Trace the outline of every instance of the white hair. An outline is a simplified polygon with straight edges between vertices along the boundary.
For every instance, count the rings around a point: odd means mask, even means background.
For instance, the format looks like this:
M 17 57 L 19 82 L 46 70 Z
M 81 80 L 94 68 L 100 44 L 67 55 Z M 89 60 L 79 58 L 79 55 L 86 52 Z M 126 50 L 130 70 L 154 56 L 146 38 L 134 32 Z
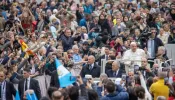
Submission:
M 166 50 L 164 46 L 161 46 L 157 49 L 160 49 L 164 51 L 165 53 L 165 49 Z
M 131 45 L 137 45 L 137 43 L 135 42 L 131 42 L 130 46 Z
M 120 62 L 117 60 L 116 60 L 112 63 L 116 63 L 119 68 L 120 68 Z
M 72 49 L 78 49 L 78 46 L 77 45 L 73 45 Z

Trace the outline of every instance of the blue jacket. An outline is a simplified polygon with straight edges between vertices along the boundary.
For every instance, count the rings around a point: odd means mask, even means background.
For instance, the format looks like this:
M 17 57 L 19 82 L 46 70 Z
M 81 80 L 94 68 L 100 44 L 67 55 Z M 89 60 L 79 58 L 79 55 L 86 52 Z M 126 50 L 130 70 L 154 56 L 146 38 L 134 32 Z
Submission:
M 94 7 L 91 5 L 85 5 L 83 6 L 84 10 L 84 13 L 90 14 L 94 11 Z
M 65 52 L 70 49 L 72 49 L 72 47 L 74 43 L 74 38 L 70 37 L 66 37 L 63 33 L 63 35 L 61 35 L 60 40 L 62 40 L 62 43 L 64 51 Z
M 80 20 L 79 26 L 83 26 L 87 27 L 86 20 L 85 18 L 84 18 Z
M 129 96 L 127 92 L 114 92 L 116 93 L 109 94 L 104 97 L 103 97 L 99 100 L 129 100 Z
M 116 85 L 117 88 L 115 93 L 111 94 L 109 94 L 101 98 L 100 100 L 129 100 L 129 95 L 124 88 L 123 89 L 120 85 Z M 97 87 L 97 92 L 99 96 L 100 97 L 101 97 L 102 87 Z

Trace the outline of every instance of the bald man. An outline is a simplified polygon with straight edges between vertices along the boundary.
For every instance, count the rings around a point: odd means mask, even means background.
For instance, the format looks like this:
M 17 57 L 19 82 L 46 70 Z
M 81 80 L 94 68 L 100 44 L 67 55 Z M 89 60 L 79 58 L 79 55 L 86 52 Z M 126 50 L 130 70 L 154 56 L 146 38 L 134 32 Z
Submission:
M 63 94 L 59 91 L 54 91 L 52 95 L 52 100 L 64 100 L 64 98 Z
M 85 68 L 84 66 L 82 70 L 81 71 L 81 75 L 84 79 L 85 75 L 92 75 L 93 78 L 98 77 L 100 76 L 100 72 L 101 70 L 100 66 L 93 62 L 95 62 L 95 57 L 91 55 L 91 56 L 88 57 L 88 62 L 85 66 Z
M 125 52 L 123 56 L 123 60 L 127 60 L 125 61 L 124 62 L 125 66 L 126 64 L 125 69 L 125 70 L 127 74 L 129 69 L 134 70 L 134 67 L 130 65 L 132 65 L 132 61 L 134 61 L 134 64 L 137 65 L 141 66 L 141 58 L 146 57 L 145 51 L 141 49 L 137 48 L 137 46 L 136 42 L 131 42 L 130 47 L 130 49 Z M 131 61 L 126 61 L 129 60 Z

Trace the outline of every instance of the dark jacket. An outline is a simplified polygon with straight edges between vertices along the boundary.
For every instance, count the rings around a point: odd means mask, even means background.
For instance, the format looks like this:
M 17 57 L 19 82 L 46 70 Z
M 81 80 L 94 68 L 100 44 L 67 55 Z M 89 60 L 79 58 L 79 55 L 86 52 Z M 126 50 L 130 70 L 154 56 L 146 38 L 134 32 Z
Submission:
M 154 77 L 156 75 L 152 72 L 149 72 L 145 70 L 141 70 L 141 72 L 145 79 L 148 79 L 150 77 Z
M 81 14 L 77 9 L 76 11 L 76 16 L 78 24 L 79 24 L 81 19 L 83 19 L 84 15 L 85 14 Z
M 168 40 L 168 44 L 175 44 L 175 35 L 169 35 Z
M 89 67 L 90 69 L 89 64 L 85 65 L 85 68 L 84 66 L 81 72 L 81 75 L 84 79 L 85 75 L 89 74 L 87 75 L 92 75 L 93 78 L 101 76 L 100 75 L 101 70 L 100 66 L 95 63 L 94 64 L 92 71 L 91 69 L 90 71 Z
M 52 72 L 51 77 L 50 86 L 59 88 L 60 87 L 60 83 L 59 83 L 57 71 L 56 70 Z
M 85 85 L 81 85 L 79 86 L 80 90 L 80 94 L 81 94 L 78 99 L 79 100 L 88 100 L 88 96 L 87 89 L 86 90 Z
M 61 34 L 60 40 L 62 40 L 62 42 L 63 48 L 65 52 L 70 49 L 72 49 L 72 47 L 74 43 L 74 38 L 70 37 L 68 37 L 63 34 L 62 36 Z
M 98 60 L 98 65 L 101 65 L 101 60 L 104 59 L 105 59 L 105 55 L 104 55 L 100 56 L 100 58 Z M 107 59 L 106 58 L 106 60 L 107 60 Z
M 35 90 L 34 91 L 38 99 L 42 98 L 41 97 L 41 93 L 38 81 L 32 78 L 30 78 L 30 82 L 29 89 Z M 23 79 L 19 81 L 18 88 L 19 93 L 21 100 L 23 100 L 22 97 L 23 99 L 24 91 L 24 87 L 25 79 Z
M 158 50 L 159 45 L 160 46 L 163 46 L 163 42 L 158 38 L 156 38 L 158 37 L 154 38 L 154 42 L 155 50 L 155 54 L 157 54 Z M 148 41 L 147 40 L 147 45 L 148 45 Z M 147 47 L 148 47 L 148 46 L 147 46 Z
M 109 70 L 106 72 L 106 73 L 108 77 L 110 77 L 121 78 L 122 76 L 122 72 L 119 68 L 118 73 L 115 77 L 114 74 L 112 73 L 115 73 L 111 70 L 113 69 Z
M 109 63 L 106 63 L 105 69 L 105 73 L 109 70 L 113 69 L 112 68 L 112 62 L 107 62 Z
M 109 94 L 101 98 L 100 100 L 129 100 L 129 94 L 122 88 L 120 88 L 122 87 L 117 85 L 116 84 L 117 88 L 116 92 L 115 92 L 111 94 Z
M 6 100 L 13 100 L 13 96 L 15 96 L 16 95 L 16 90 L 11 82 L 5 81 L 6 82 L 6 94 L 5 95 L 6 95 Z M 14 95 L 12 96 L 12 95 Z
M 105 28 L 109 34 L 110 32 L 111 34 L 111 28 L 109 24 L 107 19 L 103 19 L 105 20 L 99 20 L 98 24 L 101 26 L 101 32 L 104 32 Z
M 47 76 L 48 75 L 51 75 L 53 71 L 57 70 L 56 69 L 55 65 L 56 67 L 55 62 L 50 63 L 49 61 L 48 64 L 47 62 L 45 66 L 46 68 L 45 72 Z

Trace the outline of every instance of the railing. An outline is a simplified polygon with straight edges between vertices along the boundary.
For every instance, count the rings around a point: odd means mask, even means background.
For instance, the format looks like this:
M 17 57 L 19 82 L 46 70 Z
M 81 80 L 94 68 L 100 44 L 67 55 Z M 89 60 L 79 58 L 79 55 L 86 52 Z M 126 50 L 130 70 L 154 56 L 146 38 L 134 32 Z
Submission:
M 175 65 L 175 44 L 166 44 L 165 46 L 167 55 L 169 59 L 173 59 L 172 60 L 171 63 L 170 61 L 171 65 Z

